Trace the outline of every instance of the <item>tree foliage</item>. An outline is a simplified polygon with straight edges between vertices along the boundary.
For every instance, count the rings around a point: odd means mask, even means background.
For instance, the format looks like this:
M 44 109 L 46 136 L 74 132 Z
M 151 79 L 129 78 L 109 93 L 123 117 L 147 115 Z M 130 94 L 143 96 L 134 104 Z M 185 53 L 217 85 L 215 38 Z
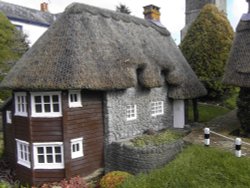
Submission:
M 29 47 L 25 37 L 21 32 L 17 30 L 13 24 L 11 24 L 7 17 L 1 13 L 0 14 L 0 80 L 1 82 L 3 78 L 19 58 L 27 51 Z M 4 91 L 0 91 L 0 99 L 4 100 L 8 96 L 8 92 Z
M 119 4 L 119 6 L 116 6 L 116 12 L 125 13 L 126 14 L 130 14 L 131 12 L 129 8 L 125 5 L 123 4 Z
M 203 8 L 197 18 L 190 27 L 185 37 L 181 43 L 180 48 L 189 63 L 199 78 L 205 86 L 208 91 L 207 99 L 220 99 L 224 96 L 229 96 L 233 90 L 233 88 L 228 86 L 223 85 L 221 81 L 223 76 L 224 71 L 224 67 L 228 58 L 228 57 L 232 43 L 234 33 L 232 28 L 225 14 L 219 11 L 216 6 L 211 4 L 206 4 Z

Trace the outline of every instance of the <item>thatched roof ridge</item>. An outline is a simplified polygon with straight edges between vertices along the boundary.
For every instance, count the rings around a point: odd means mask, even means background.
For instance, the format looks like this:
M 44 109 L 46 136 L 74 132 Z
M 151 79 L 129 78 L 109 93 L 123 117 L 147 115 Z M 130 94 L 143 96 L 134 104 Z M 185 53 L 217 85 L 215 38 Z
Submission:
M 82 4 L 74 3 L 68 7 L 65 11 L 51 27 L 47 31 L 17 63 L 6 77 L 1 84 L 2 88 L 33 90 L 76 89 L 107 90 L 124 89 L 136 86 L 138 83 L 147 88 L 159 87 L 164 84 L 163 77 L 169 86 L 169 97 L 177 99 L 193 98 L 206 94 L 205 89 L 199 81 L 166 29 L 132 16 L 90 6 Z
M 244 14 L 241 19 L 236 29 L 236 34 L 234 40 L 229 57 L 225 70 L 225 73 L 223 81 L 226 84 L 242 87 L 250 87 L 250 44 L 250 19 L 247 19 L 247 17 L 250 18 L 250 14 Z

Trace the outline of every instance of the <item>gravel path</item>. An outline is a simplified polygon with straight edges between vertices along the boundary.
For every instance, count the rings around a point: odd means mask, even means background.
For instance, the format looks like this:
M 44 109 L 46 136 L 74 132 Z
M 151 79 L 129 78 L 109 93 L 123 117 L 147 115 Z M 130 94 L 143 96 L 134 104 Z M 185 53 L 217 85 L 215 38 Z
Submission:
M 232 132 L 236 130 L 240 127 L 240 124 L 236 116 L 236 110 L 234 110 L 230 112 L 223 116 L 218 117 L 209 122 L 201 124 L 199 123 L 194 123 L 191 125 L 192 129 L 191 133 L 185 137 L 185 141 L 196 144 L 204 144 L 204 136 L 203 129 L 206 127 L 210 128 L 210 130 L 228 137 L 234 140 L 237 137 L 232 135 Z M 213 147 L 217 147 L 231 152 L 234 153 L 234 141 L 218 136 L 212 133 L 210 135 L 210 146 Z M 249 143 L 249 145 L 247 145 L 243 143 L 242 146 L 242 155 L 245 156 L 250 157 L 250 139 L 242 138 L 243 141 Z

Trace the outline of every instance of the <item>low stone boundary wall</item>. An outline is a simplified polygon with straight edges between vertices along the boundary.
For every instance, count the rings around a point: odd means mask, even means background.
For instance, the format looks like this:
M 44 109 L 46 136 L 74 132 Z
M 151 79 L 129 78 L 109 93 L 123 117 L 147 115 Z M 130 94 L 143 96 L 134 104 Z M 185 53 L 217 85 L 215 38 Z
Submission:
M 184 140 L 180 139 L 174 142 L 161 145 L 162 146 L 149 146 L 144 148 L 140 148 L 130 145 L 125 142 L 114 142 L 109 145 L 106 151 L 105 168 L 106 172 L 117 170 L 126 171 L 135 174 L 142 172 L 148 172 L 149 170 L 161 167 L 169 162 L 174 159 L 177 154 L 181 151 L 184 146 Z

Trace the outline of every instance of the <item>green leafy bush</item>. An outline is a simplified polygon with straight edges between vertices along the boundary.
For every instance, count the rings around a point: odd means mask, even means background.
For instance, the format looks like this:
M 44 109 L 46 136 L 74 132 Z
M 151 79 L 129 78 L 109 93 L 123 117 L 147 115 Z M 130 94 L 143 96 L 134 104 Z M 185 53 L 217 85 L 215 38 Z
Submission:
M 173 132 L 175 131 L 166 130 L 168 131 L 161 132 L 154 135 L 145 135 L 138 137 L 135 138 L 131 140 L 132 144 L 136 147 L 153 146 L 158 146 L 163 144 L 166 143 L 172 142 L 176 140 L 181 138 L 183 135 L 181 133 Z
M 126 172 L 120 171 L 113 171 L 108 173 L 104 176 L 102 178 L 100 181 L 100 188 L 116 188 L 120 185 L 128 178 L 132 176 L 132 175 Z

